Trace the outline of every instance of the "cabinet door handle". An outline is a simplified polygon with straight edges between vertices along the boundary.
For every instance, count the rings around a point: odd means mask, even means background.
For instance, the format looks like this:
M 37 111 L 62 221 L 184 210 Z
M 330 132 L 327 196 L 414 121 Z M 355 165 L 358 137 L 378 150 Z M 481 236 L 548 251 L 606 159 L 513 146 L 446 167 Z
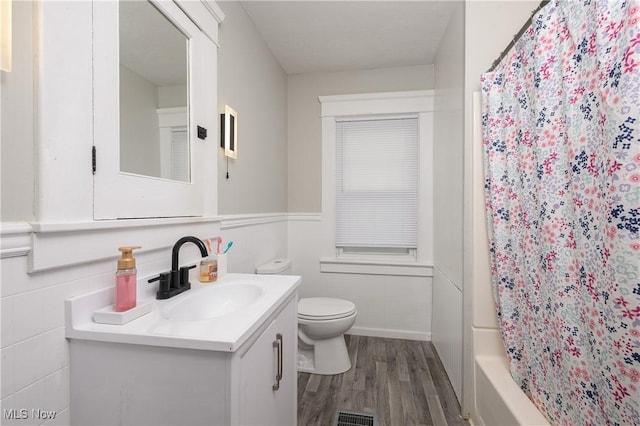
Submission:
M 278 333 L 276 335 L 276 339 L 273 343 L 273 347 L 277 349 L 277 370 L 275 380 L 275 382 L 271 388 L 275 391 L 279 390 L 280 384 L 281 379 L 282 381 L 283 365 L 283 338 L 282 334 Z

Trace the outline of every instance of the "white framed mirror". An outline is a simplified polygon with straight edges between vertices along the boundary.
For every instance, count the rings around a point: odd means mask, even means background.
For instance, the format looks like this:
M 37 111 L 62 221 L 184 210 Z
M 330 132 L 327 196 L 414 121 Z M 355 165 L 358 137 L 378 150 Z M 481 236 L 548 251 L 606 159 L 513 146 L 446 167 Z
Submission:
M 34 52 L 39 59 L 33 64 L 38 87 L 34 92 L 34 106 L 37 110 L 35 163 L 38 171 L 35 182 L 37 201 L 34 212 L 38 233 L 52 229 L 106 229 L 154 225 L 159 223 L 200 221 L 217 215 L 217 168 L 218 144 L 217 65 L 218 25 L 224 20 L 224 14 L 214 1 L 172 0 L 152 0 L 188 40 L 188 127 L 190 147 L 189 158 L 191 162 L 189 182 L 165 179 L 120 171 L 119 120 L 119 1 L 90 0 L 65 2 L 50 1 L 40 2 L 33 15 L 39 29 L 34 34 Z M 196 138 L 198 126 L 208 129 L 209 137 L 204 140 Z M 154 218 L 142 221 L 110 221 L 110 219 Z M 164 218 L 181 217 L 177 221 Z
M 175 2 L 166 0 L 106 1 L 95 0 L 93 4 L 94 145 L 96 161 L 94 176 L 94 219 L 115 219 L 202 216 L 205 181 L 210 174 L 205 169 L 207 155 L 214 163 L 216 140 L 198 140 L 196 127 L 210 127 L 210 135 L 215 135 L 215 117 L 207 114 L 216 98 L 208 99 L 207 93 L 212 93 L 206 76 L 215 76 L 216 46 L 183 11 Z
M 189 133 L 188 120 L 189 111 L 188 82 L 188 37 L 150 1 L 125 1 L 120 3 L 119 12 L 119 67 L 120 125 L 120 170 L 124 172 L 186 182 L 190 181 Z

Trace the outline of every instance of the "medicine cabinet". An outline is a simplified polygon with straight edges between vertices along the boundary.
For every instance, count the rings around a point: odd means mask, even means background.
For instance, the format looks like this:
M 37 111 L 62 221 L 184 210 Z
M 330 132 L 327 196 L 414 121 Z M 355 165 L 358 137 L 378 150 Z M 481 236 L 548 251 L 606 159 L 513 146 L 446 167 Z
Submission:
M 189 216 L 203 216 L 205 183 L 215 186 L 215 175 L 206 172 L 216 164 L 215 94 L 207 86 L 215 85 L 216 46 L 178 5 L 170 1 L 144 1 L 135 2 L 93 1 L 93 75 L 95 168 L 94 173 L 94 219 L 111 219 Z M 198 138 L 197 126 L 208 129 L 207 139 Z
M 38 24 L 36 51 L 37 157 L 38 161 L 36 219 L 40 225 L 62 224 L 69 230 L 73 224 L 108 219 L 190 217 L 211 217 L 216 215 L 217 113 L 217 45 L 218 25 L 225 17 L 215 2 L 207 0 L 145 0 L 126 2 L 94 0 L 73 2 L 38 2 L 34 19 Z M 142 120 L 135 111 L 121 109 L 120 83 L 135 72 L 120 73 L 120 6 L 141 3 L 159 20 L 161 28 L 172 30 L 182 45 L 182 79 L 156 96 L 183 100 L 182 105 L 164 102 L 154 113 L 159 136 L 167 131 L 177 133 L 176 140 L 186 145 L 181 151 L 187 158 L 188 167 L 178 167 L 183 176 L 177 179 L 163 172 L 156 173 L 130 167 L 149 163 L 149 157 L 161 155 L 147 148 L 121 154 L 121 111 L 128 121 L 124 127 Z M 152 37 L 159 45 L 138 50 L 134 55 L 146 54 L 157 48 L 165 53 L 168 48 L 159 36 Z M 138 22 L 138 38 L 151 35 L 154 26 L 147 22 Z M 182 85 L 183 95 L 167 94 Z M 198 132 L 198 128 L 207 129 L 208 138 Z M 126 95 L 141 100 L 129 90 Z M 168 69 L 169 64 L 155 66 Z
M 225 15 L 213 0 L 152 0 L 148 5 L 166 27 L 173 28 L 184 41 L 184 65 L 186 106 L 162 104 L 156 114 L 163 116 L 162 127 L 177 128 L 188 138 L 190 167 L 184 180 L 120 171 L 120 74 L 119 19 L 120 3 L 116 1 L 89 0 L 85 1 L 34 1 L 33 27 L 34 70 L 33 75 L 35 185 L 34 220 L 32 224 L 32 246 L 29 256 L 28 272 L 38 271 L 106 258 L 113 255 L 111 248 L 130 238 L 131 230 L 136 229 L 137 243 L 144 243 L 146 249 L 159 248 L 184 232 L 183 225 L 210 230 L 217 216 L 216 168 L 218 151 L 217 130 L 217 53 L 218 27 Z M 72 244 L 80 249 L 72 258 L 60 253 L 60 244 Z M 127 156 L 134 162 L 143 162 L 144 151 Z M 208 138 L 197 138 L 199 126 L 207 129 Z M 150 28 L 141 22 L 140 31 Z

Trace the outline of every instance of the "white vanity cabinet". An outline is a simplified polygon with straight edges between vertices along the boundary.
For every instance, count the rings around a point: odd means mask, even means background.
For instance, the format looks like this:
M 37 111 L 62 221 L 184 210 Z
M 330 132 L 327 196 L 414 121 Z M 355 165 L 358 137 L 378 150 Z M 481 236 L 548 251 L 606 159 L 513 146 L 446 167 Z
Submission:
M 246 352 L 238 355 L 236 367 L 239 387 L 239 409 L 233 410 L 239 414 L 238 423 L 231 419 L 233 424 L 252 425 L 295 425 L 297 421 L 297 384 L 296 361 L 297 335 L 297 311 L 295 302 L 291 301 L 283 310 L 281 314 L 275 318 L 255 341 L 247 347 Z
M 135 344 L 135 335 L 131 339 L 132 343 L 126 343 L 70 338 L 71 424 L 77 425 L 295 425 L 297 421 L 297 379 L 295 362 L 297 347 L 297 292 L 293 292 L 275 308 L 265 321 L 247 337 L 235 351 L 209 350 Z M 274 388 L 279 370 L 281 374 L 278 390 Z

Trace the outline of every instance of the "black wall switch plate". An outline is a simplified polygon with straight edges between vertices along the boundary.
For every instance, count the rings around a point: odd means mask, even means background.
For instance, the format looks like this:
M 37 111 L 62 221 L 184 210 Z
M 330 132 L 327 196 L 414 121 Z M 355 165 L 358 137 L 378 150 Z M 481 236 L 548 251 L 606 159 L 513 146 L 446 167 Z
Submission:
M 207 135 L 207 129 L 200 126 L 197 126 L 197 137 L 200 139 L 206 139 Z

